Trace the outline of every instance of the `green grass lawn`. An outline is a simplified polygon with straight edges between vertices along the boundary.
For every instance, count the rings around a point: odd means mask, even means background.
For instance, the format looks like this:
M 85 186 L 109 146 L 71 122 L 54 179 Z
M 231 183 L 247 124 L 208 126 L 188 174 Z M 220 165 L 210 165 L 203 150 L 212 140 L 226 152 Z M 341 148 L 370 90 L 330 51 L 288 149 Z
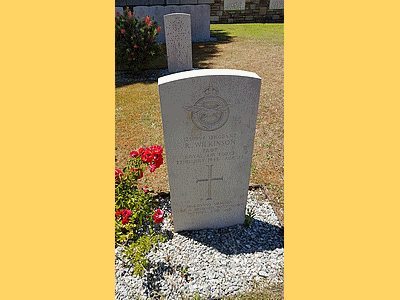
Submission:
M 271 203 L 275 208 L 283 226 L 284 224 L 284 145 L 284 94 L 283 51 L 284 31 L 283 24 L 260 24 L 211 24 L 211 36 L 217 37 L 218 42 L 193 43 L 193 66 L 199 68 L 232 69 L 244 70 L 254 72 L 262 78 L 257 124 L 250 180 L 250 184 L 262 184 L 267 188 Z M 138 149 L 143 146 L 158 145 L 164 146 L 163 139 L 162 124 L 157 81 L 127 84 L 115 89 L 115 134 L 118 160 L 116 168 L 124 166 L 130 151 Z M 283 299 L 283 286 L 274 287 L 257 287 L 246 295 L 231 299 Z M 143 181 L 142 185 L 151 185 L 154 190 L 169 191 L 166 162 L 156 172 L 149 174 L 147 183 Z M 157 62 L 157 68 L 167 68 L 167 62 L 166 59 Z
M 219 38 L 223 39 L 225 36 L 232 37 L 251 38 L 262 39 L 274 37 L 278 41 L 283 44 L 284 24 L 258 23 L 252 24 L 210 24 L 210 35 Z

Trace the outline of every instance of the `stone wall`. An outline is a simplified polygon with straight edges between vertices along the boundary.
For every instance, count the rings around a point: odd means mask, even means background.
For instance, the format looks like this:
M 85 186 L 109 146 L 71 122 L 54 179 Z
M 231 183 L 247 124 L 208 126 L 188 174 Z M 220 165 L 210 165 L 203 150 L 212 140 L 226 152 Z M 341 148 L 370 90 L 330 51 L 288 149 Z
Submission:
M 212 0 L 215 2 L 210 5 L 210 23 L 213 24 L 240 23 L 280 23 L 284 22 L 284 9 L 274 10 L 269 10 L 269 0 L 245 0 L 245 10 L 228 11 L 224 10 L 224 0 Z
M 245 9 L 232 11 L 233 10 L 224 11 L 224 0 L 115 0 L 116 7 L 120 7 L 129 6 L 131 9 L 135 6 L 155 6 L 184 5 L 202 5 L 206 4 L 210 6 L 210 23 L 213 24 L 240 23 L 284 23 L 284 9 L 269 9 L 270 5 L 270 0 L 245 0 Z

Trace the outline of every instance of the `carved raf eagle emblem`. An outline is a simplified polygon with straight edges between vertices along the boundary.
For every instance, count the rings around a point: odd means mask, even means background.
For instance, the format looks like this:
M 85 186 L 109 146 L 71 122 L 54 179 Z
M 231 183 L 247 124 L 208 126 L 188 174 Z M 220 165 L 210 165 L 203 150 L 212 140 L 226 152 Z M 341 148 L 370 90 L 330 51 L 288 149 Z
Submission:
M 216 130 L 222 127 L 227 121 L 229 117 L 229 108 L 227 102 L 222 98 L 217 96 L 218 92 L 214 87 L 210 87 L 204 91 L 205 97 L 200 99 L 192 106 L 184 106 L 185 110 L 191 113 L 191 118 L 195 126 L 202 130 L 207 131 L 211 131 Z

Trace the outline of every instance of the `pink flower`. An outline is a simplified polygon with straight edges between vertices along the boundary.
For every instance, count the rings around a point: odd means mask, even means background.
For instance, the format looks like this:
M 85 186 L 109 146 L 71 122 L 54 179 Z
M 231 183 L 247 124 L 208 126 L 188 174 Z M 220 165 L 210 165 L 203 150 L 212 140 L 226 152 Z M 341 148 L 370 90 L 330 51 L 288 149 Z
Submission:
M 137 48 L 137 45 L 132 46 L 135 48 Z
M 158 34 L 161 29 L 161 26 L 158 26 L 157 31 Z
M 132 16 L 132 12 L 129 11 L 128 14 L 128 18 L 131 18 Z
M 149 191 L 145 189 L 144 190 L 143 189 L 144 193 L 148 193 Z
M 157 166 L 153 164 L 151 164 L 150 167 L 150 172 L 154 172 L 156 170 Z
M 163 220 L 164 212 L 162 210 L 158 209 L 155 211 L 155 215 L 153 217 L 155 223 L 161 223 Z
M 121 33 L 124 34 L 125 32 L 124 28 L 123 30 L 122 28 Z
M 147 25 L 149 28 L 152 24 L 152 21 L 151 21 L 147 23 Z
M 123 175 L 123 172 L 120 170 L 119 169 L 115 169 L 115 180 L 119 181 Z
M 131 157 L 135 157 L 139 156 L 139 153 L 136 151 L 132 151 L 130 154 Z

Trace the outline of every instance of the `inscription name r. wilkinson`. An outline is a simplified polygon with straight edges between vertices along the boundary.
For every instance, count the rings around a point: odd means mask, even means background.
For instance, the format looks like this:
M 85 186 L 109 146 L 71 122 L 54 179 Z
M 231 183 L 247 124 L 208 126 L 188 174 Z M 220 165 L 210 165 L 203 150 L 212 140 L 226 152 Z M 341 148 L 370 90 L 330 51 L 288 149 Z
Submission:
M 212 141 L 196 142 L 192 142 L 191 144 L 187 143 L 185 143 L 185 148 L 189 148 L 206 147 L 211 147 L 222 146 L 231 145 L 235 145 L 236 141 L 233 139 L 229 139 L 231 140 L 224 140 L 220 141 L 216 140 Z

